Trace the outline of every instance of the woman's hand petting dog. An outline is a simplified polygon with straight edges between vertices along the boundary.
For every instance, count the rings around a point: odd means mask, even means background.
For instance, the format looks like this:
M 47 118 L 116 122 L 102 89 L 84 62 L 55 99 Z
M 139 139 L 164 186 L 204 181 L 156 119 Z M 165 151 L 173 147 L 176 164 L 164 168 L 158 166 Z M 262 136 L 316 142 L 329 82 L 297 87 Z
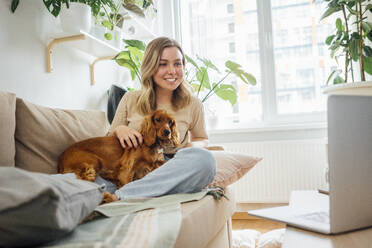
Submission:
M 119 188 L 134 180 L 140 179 L 153 170 L 165 163 L 163 148 L 179 146 L 178 132 L 175 119 L 164 110 L 157 110 L 144 118 L 138 133 L 122 128 L 117 129 L 120 137 L 113 136 L 98 137 L 85 140 L 74 144 L 65 150 L 59 158 L 58 169 L 59 173 L 75 173 L 77 178 L 94 182 L 98 175 L 107 180 L 114 182 Z M 103 202 L 110 202 L 118 199 L 114 196 L 106 192 L 104 197 Z M 138 143 L 132 141 L 140 137 L 144 139 L 138 139 Z M 123 140 L 127 143 L 123 147 Z M 121 137 L 125 137 L 121 140 Z
M 120 125 L 114 129 L 114 134 L 119 140 L 122 147 L 125 148 L 126 146 L 131 147 L 137 148 L 138 146 L 142 145 L 143 141 L 143 137 L 142 137 L 141 133 L 140 133 L 134 129 L 124 125 Z

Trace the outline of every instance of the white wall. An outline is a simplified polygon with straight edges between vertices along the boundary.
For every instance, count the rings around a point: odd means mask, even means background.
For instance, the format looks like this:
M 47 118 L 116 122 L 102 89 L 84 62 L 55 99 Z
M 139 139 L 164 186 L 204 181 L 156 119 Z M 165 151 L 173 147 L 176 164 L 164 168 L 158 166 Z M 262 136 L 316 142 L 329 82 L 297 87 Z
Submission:
M 54 70 L 51 74 L 46 72 L 45 49 L 51 35 L 60 32 L 59 20 L 53 17 L 44 6 L 42 0 L 22 0 L 14 14 L 10 10 L 11 0 L 0 0 L 0 90 L 14 93 L 19 97 L 40 105 L 53 107 L 73 109 L 106 109 L 107 96 L 106 92 L 110 85 L 118 82 L 119 77 L 118 72 L 124 70 L 111 61 L 105 61 L 97 63 L 95 72 L 96 82 L 95 86 L 90 85 L 89 65 L 95 58 L 74 50 L 67 45 L 57 44 L 53 50 L 53 66 Z

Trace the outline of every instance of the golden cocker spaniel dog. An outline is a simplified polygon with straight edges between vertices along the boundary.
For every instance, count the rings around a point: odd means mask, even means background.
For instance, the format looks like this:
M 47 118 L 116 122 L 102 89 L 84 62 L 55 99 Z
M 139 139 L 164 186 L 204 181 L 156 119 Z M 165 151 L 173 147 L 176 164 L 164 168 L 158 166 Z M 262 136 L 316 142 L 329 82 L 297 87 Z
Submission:
M 175 119 L 164 110 L 157 110 L 144 118 L 139 131 L 143 137 L 143 144 L 135 148 L 129 147 L 123 148 L 116 136 L 109 136 L 92 138 L 78 142 L 67 148 L 61 155 L 59 159 L 58 168 L 58 173 L 75 173 L 77 178 L 94 182 L 98 174 L 103 178 L 114 182 L 119 188 L 132 181 L 143 177 L 150 172 L 160 166 L 165 162 L 163 149 L 167 147 L 175 147 L 180 144 Z M 111 197 L 106 192 L 104 197 Z

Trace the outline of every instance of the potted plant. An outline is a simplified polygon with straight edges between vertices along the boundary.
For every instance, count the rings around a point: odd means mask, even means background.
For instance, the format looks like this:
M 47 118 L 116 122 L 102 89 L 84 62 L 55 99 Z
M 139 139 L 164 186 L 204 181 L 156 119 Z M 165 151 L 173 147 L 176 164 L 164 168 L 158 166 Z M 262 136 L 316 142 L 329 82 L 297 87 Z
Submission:
M 195 91 L 195 93 L 202 102 L 206 102 L 214 94 L 222 99 L 230 102 L 232 106 L 236 104 L 237 100 L 237 92 L 235 86 L 229 82 L 225 82 L 230 75 L 234 75 L 242 80 L 245 84 L 256 85 L 256 81 L 255 77 L 241 68 L 241 65 L 229 60 L 225 62 L 225 70 L 224 74 L 218 82 L 211 83 L 210 76 L 210 69 L 217 73 L 221 73 L 221 70 L 214 65 L 211 60 L 199 57 L 195 60 L 185 54 L 186 60 L 186 66 L 185 79 Z M 138 81 L 141 81 L 140 69 L 144 51 L 146 47 L 145 43 L 139 40 L 124 40 L 125 45 L 126 43 L 125 49 L 114 57 L 114 60 L 120 65 L 130 70 L 132 80 L 138 79 Z
M 133 13 L 139 16 L 145 16 L 144 11 L 151 6 L 153 6 L 153 0 L 140 0 L 136 1 L 132 0 L 121 0 L 117 1 L 113 0 L 42 0 L 45 6 L 51 14 L 55 17 L 59 16 L 64 7 L 69 10 L 71 4 L 78 3 L 86 5 L 90 7 L 92 16 L 94 17 L 97 23 L 98 23 L 108 30 L 104 35 L 107 40 L 111 40 L 113 37 L 112 33 L 116 26 L 121 27 L 123 21 L 126 17 L 129 18 L 129 12 Z M 19 4 L 19 0 L 12 0 L 11 6 L 11 10 L 14 14 Z M 154 11 L 156 12 L 156 8 Z
M 115 27 L 122 28 L 123 26 L 123 20 L 131 18 L 129 12 L 134 14 L 140 17 L 145 17 L 145 11 L 151 6 L 153 7 L 153 0 L 142 0 L 138 1 L 130 0 L 121 0 L 116 2 L 115 4 L 114 0 L 99 0 L 106 3 L 101 5 L 99 13 L 94 15 L 97 23 L 99 23 L 109 31 L 104 33 L 104 37 L 108 40 L 113 40 L 113 36 L 117 41 L 118 37 L 111 34 L 115 31 Z M 156 10 L 154 7 L 154 13 Z
M 324 93 L 333 94 L 352 94 L 353 91 L 356 94 L 372 94 L 372 82 L 366 82 L 366 73 L 372 76 L 372 49 L 368 44 L 372 39 L 372 23 L 368 21 L 367 16 L 372 14 L 372 4 L 365 0 L 323 0 L 327 5 L 323 14 L 321 20 L 336 14 L 341 15 L 335 21 L 335 32 L 327 37 L 325 43 L 328 45 L 331 52 L 330 56 L 335 59 L 339 66 L 339 68 L 333 70 L 330 74 L 326 83 L 333 82 L 333 86 L 324 87 Z

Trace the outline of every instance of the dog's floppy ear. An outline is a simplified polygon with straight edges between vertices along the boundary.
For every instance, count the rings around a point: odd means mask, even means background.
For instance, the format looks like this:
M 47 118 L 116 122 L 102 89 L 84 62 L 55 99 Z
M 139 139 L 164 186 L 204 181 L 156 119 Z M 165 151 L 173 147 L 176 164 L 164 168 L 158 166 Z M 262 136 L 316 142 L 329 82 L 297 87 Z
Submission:
M 155 126 L 153 122 L 153 114 L 150 114 L 145 117 L 141 125 L 140 132 L 142 134 L 145 145 L 150 146 L 154 144 L 156 140 L 156 130 Z
M 171 131 L 171 140 L 174 146 L 176 147 L 180 145 L 179 137 L 177 127 L 176 122 L 173 118 L 172 122 Z

